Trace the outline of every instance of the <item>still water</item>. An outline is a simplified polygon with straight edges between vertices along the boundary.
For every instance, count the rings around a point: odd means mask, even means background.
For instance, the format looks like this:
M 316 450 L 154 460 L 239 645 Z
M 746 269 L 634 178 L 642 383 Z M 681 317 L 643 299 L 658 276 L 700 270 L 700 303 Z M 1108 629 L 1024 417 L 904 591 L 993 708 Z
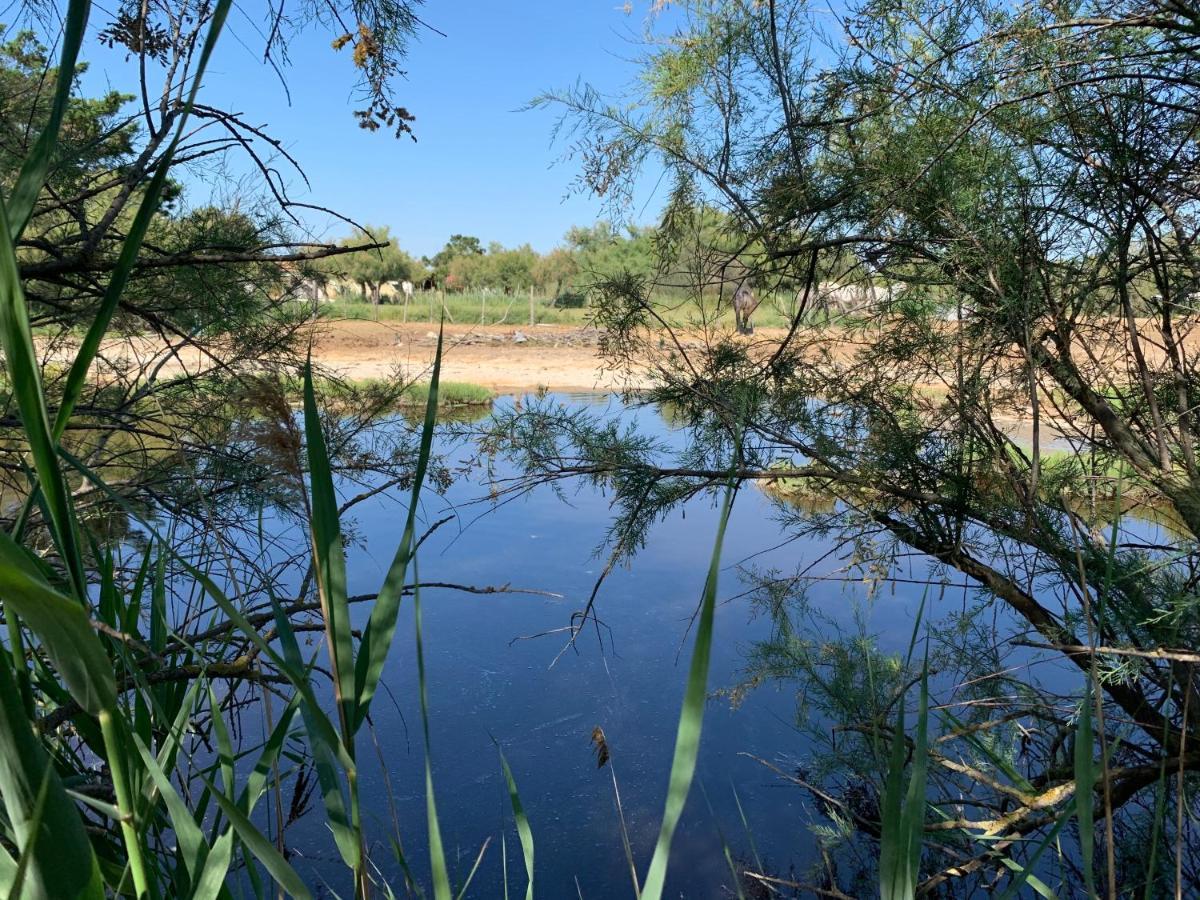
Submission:
M 563 594 L 562 600 L 513 594 L 473 595 L 431 588 L 422 595 L 435 788 L 452 881 L 460 884 L 489 838 L 470 896 L 503 896 L 501 833 L 507 842 L 509 890 L 524 895 L 524 870 L 495 746 L 504 748 L 535 835 L 538 896 L 600 898 L 634 896 L 614 796 L 615 775 L 636 862 L 643 876 L 659 827 L 690 650 L 689 621 L 698 604 L 718 518 L 715 499 L 697 500 L 656 526 L 633 565 L 613 571 L 600 591 L 597 609 L 607 628 L 603 647 L 591 628 L 561 657 L 571 612 L 582 609 L 606 560 L 595 555 L 612 516 L 606 497 L 586 486 L 568 486 L 565 501 L 546 487 L 492 509 L 480 482 L 459 481 L 441 498 L 429 493 L 422 511 L 426 523 L 457 514 L 426 541 L 419 556 L 420 580 L 527 587 Z M 708 701 L 696 781 L 673 845 L 667 896 L 727 897 L 731 878 L 722 850 L 722 834 L 735 857 L 752 865 L 754 846 L 768 869 L 777 875 L 800 874 L 813 860 L 815 843 L 808 826 L 818 821 L 803 792 L 745 754 L 766 758 L 786 770 L 805 764 L 811 749 L 795 726 L 795 685 L 758 687 L 735 709 L 719 694 Z M 394 648 L 373 711 L 379 757 L 362 741 L 360 786 L 375 844 L 372 856 L 390 882 L 402 883 L 387 837 L 394 833 L 390 792 L 407 860 L 419 878 L 428 874 L 423 765 L 411 602 L 406 599 Z M 750 487 L 737 497 L 725 544 L 709 687 L 714 692 L 737 685 L 748 648 L 769 635 L 770 622 L 755 614 L 738 570 L 745 565 L 791 571 L 826 554 L 833 545 L 815 539 L 785 543 L 768 497 Z M 855 606 L 865 609 L 884 647 L 906 644 L 920 591 L 899 586 L 868 601 L 863 584 L 819 581 L 809 594 L 814 607 L 849 627 Z M 377 589 L 403 529 L 403 498 L 379 497 L 353 512 L 359 544 L 347 556 L 351 595 Z M 307 879 L 345 887 L 330 836 L 318 814 L 304 818 L 287 832 L 294 863 Z M 653 409 L 624 410 L 611 398 L 585 395 L 562 398 L 613 415 L 637 418 L 639 426 L 669 441 L 671 429 Z M 611 765 L 599 770 L 589 737 L 600 726 L 611 749 Z M 749 823 L 749 835 L 738 812 L 735 789 Z M 826 572 L 842 564 L 835 558 L 821 563 Z

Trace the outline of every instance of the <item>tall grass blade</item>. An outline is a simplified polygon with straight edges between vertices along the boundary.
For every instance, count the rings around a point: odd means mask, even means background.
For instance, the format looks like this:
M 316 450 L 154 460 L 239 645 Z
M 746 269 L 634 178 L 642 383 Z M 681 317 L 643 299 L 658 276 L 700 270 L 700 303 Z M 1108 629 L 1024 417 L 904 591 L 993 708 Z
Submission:
M 248 818 L 251 814 L 257 802 L 264 792 L 274 764 L 277 759 L 285 741 L 293 718 L 299 706 L 300 696 L 295 694 L 283 711 L 278 722 L 262 748 L 258 759 L 237 801 L 238 807 Z M 213 842 L 202 871 L 197 879 L 191 900 L 214 900 L 229 893 L 225 886 L 225 879 L 231 863 L 234 846 L 234 830 L 229 828 Z
M 389 837 L 394 856 L 404 877 L 406 888 L 412 893 L 424 899 L 425 893 L 416 879 L 399 840 L 394 835 Z
M 29 445 L 29 454 L 45 501 L 51 535 L 67 570 L 77 603 L 85 603 L 87 595 L 87 579 L 77 537 L 73 509 L 66 479 L 58 465 L 42 385 L 19 268 L 4 202 L 0 198 L 0 348 L 4 353 L 13 395 L 21 418 L 24 436 Z
M 232 860 L 234 845 L 234 830 L 230 828 L 215 840 L 207 856 L 202 870 L 197 878 L 189 900 L 216 900 L 221 897 L 231 895 L 225 883 Z
M 238 799 L 239 808 L 249 815 L 266 789 L 268 780 L 272 774 L 273 767 L 278 758 L 287 739 L 290 727 L 301 702 L 301 695 L 295 694 L 281 712 L 273 730 L 262 747 L 258 760 L 247 778 L 246 783 Z
M 508 868 L 507 863 L 507 849 L 505 833 L 502 828 L 501 835 L 501 853 L 502 873 L 503 895 L 504 900 L 509 900 Z
M 345 750 L 324 713 L 313 698 L 301 704 L 300 709 L 307 733 L 328 822 L 340 854 L 347 866 L 355 867 L 359 858 L 360 846 L 357 834 L 352 826 L 342 782 L 338 774 L 338 762 L 347 771 L 353 771 L 354 762 L 345 756 Z M 300 671 L 304 669 L 294 631 L 278 603 L 274 603 L 275 620 L 280 642 L 291 670 Z
M 731 849 L 710 800 L 703 782 L 701 782 L 701 788 L 710 816 L 714 822 L 722 849 L 723 856 L 727 864 L 732 880 L 733 888 L 738 900 L 746 900 L 742 885 L 742 878 L 734 859 Z
M 236 788 L 234 771 L 235 755 L 232 740 L 222 714 L 219 701 L 210 681 L 208 688 L 212 726 L 216 740 L 218 760 L 222 779 L 222 783 L 226 796 L 233 797 Z
M 912 764 L 912 771 L 905 800 L 904 816 L 906 845 L 906 861 L 910 882 L 915 890 L 919 874 L 923 843 L 926 802 L 926 788 L 928 772 L 928 664 L 926 660 L 923 669 L 920 687 L 916 738 Z
M 29 838 L 21 849 L 20 857 L 5 896 L 11 898 L 21 898 L 26 874 L 33 858 L 41 828 L 50 781 L 50 771 L 48 767 L 40 786 L 29 823 Z
M 19 892 L 13 888 L 17 877 L 18 864 L 4 847 L 0 845 L 0 895 L 9 898 L 19 898 Z M 505 896 L 507 900 L 507 890 Z
M 753 836 L 753 832 L 750 826 L 738 793 L 736 788 L 731 779 L 731 787 L 741 822 L 758 871 L 761 872 L 765 871 L 762 861 Z
M 665 807 L 659 836 L 641 893 L 644 900 L 661 900 L 673 836 L 683 811 L 695 772 L 707 692 L 707 681 L 712 641 L 721 552 L 735 491 L 731 482 L 726 490 L 703 594 L 695 641 L 680 715 Z
M 6 610 L 17 613 L 39 638 L 75 701 L 87 712 L 96 715 L 116 707 L 116 684 L 110 662 L 84 608 L 49 585 L 37 564 L 8 534 L 0 531 L 0 595 L 4 598 Z
M 1039 885 L 1049 891 L 1048 887 L 1032 874 L 1045 850 L 1052 845 L 1070 817 L 1069 813 L 1065 813 L 1058 818 L 1055 824 L 1039 843 L 1036 849 L 1027 862 L 1022 866 L 1009 859 L 1003 860 L 1009 868 L 1015 868 L 1016 874 L 1013 880 L 999 900 L 1011 900 L 1020 896 L 1021 891 L 1027 883 L 1042 896 L 1047 896 L 1036 886 Z M 1054 896 L 1052 890 L 1049 896 Z
M 1094 839 L 1093 790 L 1096 779 L 1093 751 L 1094 742 L 1092 720 L 1092 686 L 1089 680 L 1085 686 L 1082 704 L 1076 727 L 1074 755 L 1075 803 L 1081 855 L 1080 862 L 1089 898 L 1096 896 L 1094 873 Z
M 513 774 L 502 750 L 498 746 L 498 750 L 516 826 L 522 849 L 527 879 L 526 900 L 533 900 L 534 892 L 534 857 L 535 849 L 532 829 L 522 804 Z
M 76 73 L 76 65 L 86 26 L 91 0 L 71 0 L 67 10 L 62 38 L 62 45 L 54 92 L 46 124 L 34 145 L 26 156 L 15 184 L 9 203 L 9 233 L 11 242 L 15 244 L 23 232 L 32 214 L 36 200 L 42 189 L 55 154 L 55 149 Z
M 352 738 L 356 720 L 354 670 L 354 653 L 349 604 L 347 599 L 344 549 L 331 468 L 315 398 L 310 359 L 304 368 L 304 429 L 310 477 L 311 512 L 311 535 L 317 586 L 326 628 L 327 644 L 344 739 L 352 756 Z
M 414 587 L 414 615 L 419 697 L 425 748 L 425 783 L 427 824 L 429 835 L 429 850 L 435 900 L 451 900 L 452 896 L 436 805 L 431 762 L 431 746 L 428 707 L 428 689 L 425 670 L 420 595 L 419 587 Z M 416 562 L 414 558 L 414 581 L 420 581 L 416 574 Z
M 1027 866 L 1023 867 L 1015 861 L 1008 857 L 1004 857 L 999 861 L 1025 881 L 1034 892 L 1047 900 L 1058 900 L 1058 895 L 1044 882 L 1032 873 L 1031 869 Z
M 135 734 L 133 742 L 145 772 L 163 800 L 174 833 L 179 854 L 191 880 L 198 878 L 205 865 L 210 849 L 192 811 L 180 795 L 155 756 Z
M 27 884 L 23 895 L 11 891 L 8 896 L 36 898 L 78 897 L 98 900 L 105 895 L 98 865 L 78 811 L 68 796 L 44 749 L 30 728 L 7 655 L 0 653 L 0 794 L 11 830 L 10 838 L 20 851 L 32 846 Z M 40 796 L 41 816 L 34 815 Z
M 903 837 L 902 833 L 903 773 L 905 761 L 905 712 L 903 698 L 898 704 L 895 726 L 893 730 L 881 809 L 880 836 L 880 895 L 883 900 L 907 900 L 911 895 L 911 884 L 907 893 L 902 860 Z
M 300 877 L 282 856 L 274 845 L 251 821 L 236 803 L 217 790 L 203 775 L 199 775 L 200 780 L 212 791 L 212 796 L 227 818 L 238 837 L 276 882 L 289 896 L 303 900 L 311 900 L 313 895 Z
M 905 752 L 905 716 L 903 699 L 899 702 L 895 728 L 893 732 L 881 812 L 880 837 L 880 895 L 883 900 L 910 900 L 914 897 L 918 881 L 924 833 L 925 797 L 928 768 L 928 666 L 926 662 L 922 673 L 916 735 L 910 777 L 906 788 L 904 784 Z
M 465 900 L 466 895 L 483 859 L 487 849 L 490 844 L 491 837 L 489 836 L 484 842 L 467 876 L 457 894 L 454 900 Z
M 355 666 L 355 686 L 357 706 L 356 729 L 365 720 L 393 640 L 408 567 L 414 548 L 416 518 L 420 496 L 432 450 L 432 442 L 436 425 L 444 330 L 440 328 L 427 399 L 418 457 L 405 526 L 398 548 L 376 598 L 362 638 L 360 653 Z

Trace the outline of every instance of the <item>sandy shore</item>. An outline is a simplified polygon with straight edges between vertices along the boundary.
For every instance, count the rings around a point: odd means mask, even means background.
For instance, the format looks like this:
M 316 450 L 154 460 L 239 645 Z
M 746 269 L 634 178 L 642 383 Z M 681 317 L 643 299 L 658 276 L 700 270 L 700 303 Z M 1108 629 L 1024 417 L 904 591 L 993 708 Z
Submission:
M 600 331 L 573 325 L 516 325 L 494 326 L 446 324 L 442 370 L 443 380 L 475 383 L 505 394 L 540 390 L 602 392 L 649 387 L 650 379 L 644 374 L 607 370 L 600 352 Z M 436 352 L 437 331 L 427 323 L 376 322 L 360 320 L 321 320 L 314 325 L 313 342 L 314 360 L 322 367 L 352 379 L 387 378 L 398 374 L 407 379 L 420 379 L 429 375 Z M 146 364 L 163 353 L 159 340 L 148 337 L 115 339 L 106 343 L 103 354 L 110 360 L 124 358 Z M 822 330 L 823 349 L 842 361 L 850 363 L 859 347 L 860 337 L 835 328 Z M 212 363 L 193 348 L 183 348 L 164 362 L 160 373 L 207 368 Z M 751 339 L 767 354 L 787 336 L 784 329 L 759 328 Z M 1000 419 L 1018 440 L 1028 437 L 1029 421 L 1014 411 Z M 1062 440 L 1049 417 L 1043 421 L 1045 443 L 1052 446 Z M 61 345 L 48 355 L 66 363 L 74 351 Z M 688 350 L 701 345 L 701 335 L 679 335 Z M 1188 353 L 1200 352 L 1200 336 L 1189 335 Z M 1109 344 L 1108 352 L 1119 353 L 1119 345 Z M 931 390 L 944 390 L 944 386 L 928 385 Z
M 444 380 L 469 382 L 486 386 L 502 394 L 539 390 L 608 392 L 624 388 L 636 389 L 650 385 L 648 377 L 605 371 L 598 346 L 599 333 L 574 326 L 551 325 L 528 327 L 446 325 L 442 372 Z M 407 378 L 419 378 L 430 370 L 436 351 L 437 333 L 425 323 L 410 324 L 345 320 L 322 323 L 314 338 L 314 360 L 346 377 L 357 379 L 390 377 L 399 370 Z M 999 419 L 1019 443 L 1031 442 L 1030 423 L 1014 415 Z M 1051 422 L 1044 422 L 1043 442 L 1046 447 L 1066 446 Z M 754 340 L 766 343 L 778 342 L 786 336 L 783 329 L 757 329 Z M 848 342 L 841 349 L 848 359 L 854 349 Z
M 598 351 L 598 333 L 573 326 L 514 327 L 446 325 L 441 377 L 446 380 L 478 383 L 503 393 L 543 388 L 559 391 L 609 391 L 622 387 L 645 387 L 645 380 L 604 371 Z M 391 322 L 339 321 L 322 323 L 315 336 L 314 358 L 322 365 L 353 379 L 386 377 L 400 369 L 408 377 L 418 377 L 431 367 L 436 351 L 437 333 L 427 324 L 404 324 Z

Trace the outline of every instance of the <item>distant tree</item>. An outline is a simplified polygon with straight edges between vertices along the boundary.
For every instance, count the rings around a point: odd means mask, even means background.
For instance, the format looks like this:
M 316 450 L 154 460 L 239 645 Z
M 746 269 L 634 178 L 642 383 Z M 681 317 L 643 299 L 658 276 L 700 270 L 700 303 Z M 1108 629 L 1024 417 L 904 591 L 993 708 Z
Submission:
M 570 229 L 565 237 L 566 243 L 576 257 L 581 275 L 595 281 L 604 277 L 627 273 L 643 276 L 648 276 L 656 270 L 658 263 L 653 244 L 655 229 L 636 226 L 629 226 L 624 229 L 614 229 L 609 223 L 601 221 L 591 226 L 576 226 Z
M 561 247 L 538 257 L 532 273 L 534 283 L 543 293 L 547 293 L 555 297 L 559 296 L 579 272 L 580 266 L 576 255 L 566 248 Z
M 453 234 L 442 249 L 427 261 L 435 277 L 442 282 L 450 272 L 450 265 L 453 260 L 459 257 L 480 256 L 485 252 L 481 242 L 477 237 L 459 234 Z
M 527 287 L 533 283 L 533 274 L 537 261 L 537 255 L 528 244 L 508 250 L 495 242 L 490 246 L 488 256 L 491 261 L 490 273 L 492 280 L 491 286 L 501 289 L 507 294 Z
M 452 257 L 448 262 L 443 282 L 449 290 L 476 290 L 491 286 L 494 280 L 493 269 L 493 260 L 485 254 L 469 253 Z
M 401 249 L 386 227 L 367 226 L 365 230 L 370 240 L 382 246 L 330 258 L 325 265 L 325 270 L 330 274 L 340 276 L 360 286 L 362 296 L 377 306 L 381 299 L 381 289 L 387 283 L 411 278 L 421 270 L 416 261 Z M 340 246 L 356 246 L 363 242 L 361 238 L 353 237 L 341 241 Z

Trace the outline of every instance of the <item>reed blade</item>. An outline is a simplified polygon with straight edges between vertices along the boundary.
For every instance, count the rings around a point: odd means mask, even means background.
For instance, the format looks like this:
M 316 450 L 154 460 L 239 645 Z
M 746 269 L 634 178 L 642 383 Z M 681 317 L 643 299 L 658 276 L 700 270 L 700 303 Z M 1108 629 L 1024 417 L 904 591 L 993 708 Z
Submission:
M 327 645 L 344 740 L 352 756 L 352 739 L 356 720 L 354 672 L 354 651 L 346 583 L 344 548 L 331 467 L 315 396 L 310 359 L 304 368 L 304 429 L 309 472 L 311 507 L 311 535 L 316 581 L 326 628 Z
M 54 92 L 46 124 L 33 147 L 26 155 L 9 201 L 9 233 L 11 241 L 15 244 L 23 232 L 32 214 L 36 200 L 44 185 L 54 156 L 59 134 L 76 74 L 76 66 L 85 31 L 91 0 L 71 0 L 65 17 L 61 51 Z
M 300 877 L 279 852 L 272 842 L 260 831 L 242 811 L 236 803 L 217 790 L 202 774 L 197 776 L 212 792 L 212 796 L 244 845 L 263 866 L 279 886 L 290 896 L 299 900 L 312 900 L 313 895 Z
M 44 749 L 30 728 L 7 654 L 0 654 L 0 792 L 10 830 L 9 839 L 21 851 L 32 845 L 32 854 L 28 857 L 23 894 L 8 892 L 9 896 L 31 898 L 77 897 L 94 900 L 104 897 L 104 889 L 98 865 L 77 809 L 67 794 Z M 40 816 L 35 815 L 39 795 L 42 795 Z
M 432 443 L 436 425 L 443 344 L 443 328 L 439 331 L 420 442 L 419 452 L 404 530 L 398 548 L 375 600 L 361 643 L 361 650 L 355 666 L 355 693 L 357 705 L 356 730 L 365 720 L 393 641 L 406 575 L 414 549 L 416 518 L 420 496 L 432 451 Z
M 49 530 L 69 575 L 76 603 L 84 604 L 87 599 L 87 577 L 77 535 L 73 505 L 65 476 L 58 464 L 30 323 L 27 305 L 14 246 L 11 239 L 6 206 L 0 198 L 0 343 L 11 383 L 11 391 L 20 415 L 23 434 L 29 446 L 28 452 L 45 505 Z
M 429 850 L 434 900 L 451 900 L 452 894 L 437 811 L 432 771 L 429 717 L 428 690 L 425 667 L 420 592 L 419 587 L 414 589 L 414 617 L 419 696 L 425 752 L 425 784 L 427 825 L 429 834 Z M 416 566 L 414 558 L 414 580 L 419 581 L 416 575 Z
M 881 812 L 879 875 L 881 900 L 911 900 L 915 895 L 918 883 L 924 836 L 928 766 L 928 661 L 923 666 L 920 688 L 916 734 L 908 783 L 904 785 L 905 753 L 905 717 L 903 697 L 899 702 L 896 723 L 893 733 Z
M 533 900 L 534 892 L 534 866 L 535 848 L 532 830 L 521 800 L 511 768 L 502 750 L 497 747 L 516 826 L 522 849 L 527 878 L 526 900 Z
M 153 754 L 139 737 L 134 735 L 133 742 L 145 772 L 163 800 L 175 837 L 179 855 L 192 881 L 199 877 L 206 863 L 210 850 L 195 816 Z
M 691 788 L 698 756 L 705 704 L 707 697 L 707 681 L 711 651 L 721 552 L 735 491 L 732 482 L 726 490 L 703 594 L 695 641 L 679 721 L 665 807 L 659 836 L 641 892 L 643 900 L 661 900 L 673 837 Z
M 1075 793 L 1075 804 L 1078 826 L 1081 858 L 1080 863 L 1083 873 L 1088 896 L 1096 896 L 1094 872 L 1094 854 L 1095 832 L 1093 806 L 1093 788 L 1096 782 L 1095 764 L 1093 758 L 1094 739 L 1092 721 L 1092 710 L 1093 698 L 1091 682 L 1087 681 L 1076 727 L 1074 755 Z
M 94 715 L 116 706 L 116 684 L 111 664 L 83 606 L 50 586 L 36 563 L 8 534 L 0 531 L 0 594 L 4 599 L 6 609 L 17 613 L 39 639 L 74 700 L 87 712 Z

